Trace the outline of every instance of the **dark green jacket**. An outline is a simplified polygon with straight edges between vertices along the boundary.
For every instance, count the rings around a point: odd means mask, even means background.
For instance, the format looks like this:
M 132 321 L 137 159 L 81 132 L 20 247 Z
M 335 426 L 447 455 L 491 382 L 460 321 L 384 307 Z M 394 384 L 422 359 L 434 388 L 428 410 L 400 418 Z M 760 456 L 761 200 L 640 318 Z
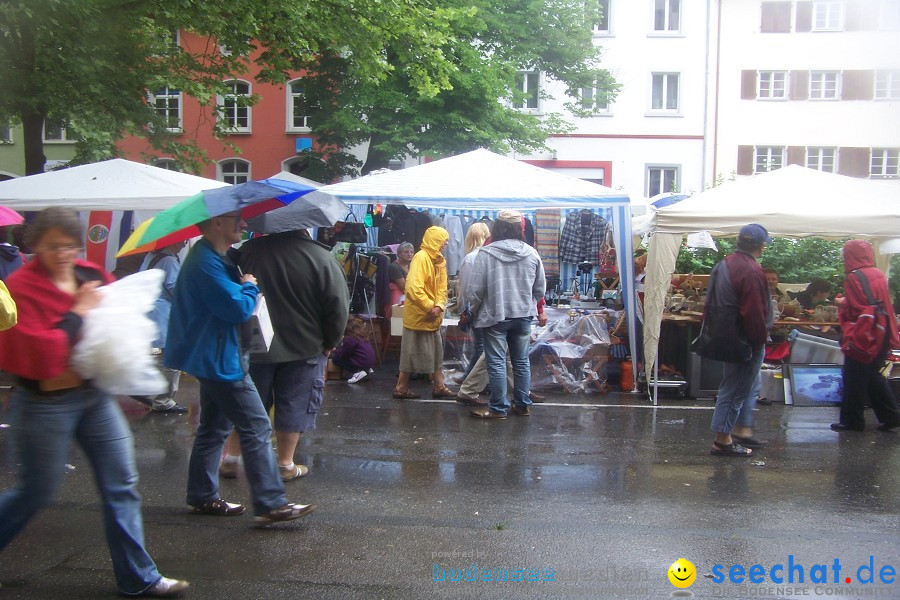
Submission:
M 278 363 L 313 358 L 325 349 L 336 347 L 344 333 L 348 317 L 349 306 L 348 291 L 344 274 L 326 246 L 307 238 L 299 232 L 290 231 L 256 238 L 244 243 L 240 249 L 239 264 L 243 272 L 256 276 L 261 293 L 265 295 L 275 334 L 269 352 L 265 355 L 253 355 L 252 361 Z

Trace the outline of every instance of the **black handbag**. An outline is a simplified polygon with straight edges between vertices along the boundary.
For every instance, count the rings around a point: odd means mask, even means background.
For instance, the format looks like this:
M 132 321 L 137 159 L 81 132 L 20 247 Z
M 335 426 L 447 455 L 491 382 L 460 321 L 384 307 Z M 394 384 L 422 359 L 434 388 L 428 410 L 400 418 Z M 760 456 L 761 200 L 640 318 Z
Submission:
M 350 212 L 345 219 L 353 217 L 354 221 L 345 220 L 336 222 L 334 226 L 334 238 L 335 242 L 365 243 L 369 240 L 365 224 L 355 221 L 355 216 Z
M 742 363 L 750 360 L 753 350 L 739 324 L 740 318 L 737 308 L 722 308 L 718 300 L 716 287 L 712 285 L 708 288 L 707 295 L 706 310 L 704 315 L 700 333 L 692 344 L 692 350 L 702 357 L 712 360 L 731 363 Z

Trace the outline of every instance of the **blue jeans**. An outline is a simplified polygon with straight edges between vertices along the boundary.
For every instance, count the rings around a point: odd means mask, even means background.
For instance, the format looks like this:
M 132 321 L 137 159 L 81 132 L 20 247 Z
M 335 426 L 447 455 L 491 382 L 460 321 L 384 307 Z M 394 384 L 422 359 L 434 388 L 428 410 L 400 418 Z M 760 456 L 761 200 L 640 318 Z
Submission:
M 723 378 L 718 389 L 717 398 L 711 424 L 712 431 L 719 433 L 730 433 L 735 426 L 752 427 L 754 420 L 753 412 L 755 408 L 760 386 L 760 370 L 765 354 L 765 346 L 761 345 L 754 349 L 750 359 L 742 363 L 724 363 Z
M 532 317 L 506 319 L 490 327 L 481 329 L 484 341 L 484 348 L 491 389 L 490 410 L 506 415 L 511 405 L 507 396 L 506 352 L 508 347 L 513 370 L 516 405 L 527 406 L 531 404 L 529 397 L 531 375 L 528 355 Z
M 265 514 L 287 503 L 283 483 L 279 474 L 271 440 L 272 434 L 271 423 L 255 386 L 249 375 L 245 375 L 242 381 L 231 382 L 200 379 L 200 419 L 189 463 L 186 503 L 193 505 L 209 502 L 219 497 L 218 482 L 218 470 L 224 442 L 233 428 L 238 432 L 247 477 L 251 492 L 255 515 Z
M 77 441 L 90 462 L 102 500 L 104 528 L 118 587 L 123 594 L 137 596 L 162 578 L 154 562 L 144 548 L 140 497 L 136 488 L 138 480 L 131 431 L 118 405 L 109 395 L 95 389 L 80 389 L 58 396 L 47 398 L 19 387 L 11 395 L 11 408 L 14 442 L 19 461 L 20 476 L 18 485 L 0 495 L 0 549 L 5 548 L 39 510 L 53 500 L 63 480 L 72 442 Z
M 484 351 L 484 347 L 483 328 L 472 328 L 474 347 L 474 351 L 472 356 L 463 375 L 463 380 L 468 377 L 480 357 Z

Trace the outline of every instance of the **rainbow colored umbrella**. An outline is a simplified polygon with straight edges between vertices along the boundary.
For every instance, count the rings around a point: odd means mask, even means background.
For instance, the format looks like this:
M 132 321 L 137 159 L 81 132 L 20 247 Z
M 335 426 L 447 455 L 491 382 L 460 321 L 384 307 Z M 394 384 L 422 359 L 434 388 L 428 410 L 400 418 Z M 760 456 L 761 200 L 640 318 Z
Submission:
M 117 257 L 155 250 L 200 235 L 197 224 L 213 217 L 236 211 L 245 219 L 282 207 L 315 190 L 312 186 L 296 182 L 272 178 L 203 191 L 180 202 L 140 225 L 120 248 Z

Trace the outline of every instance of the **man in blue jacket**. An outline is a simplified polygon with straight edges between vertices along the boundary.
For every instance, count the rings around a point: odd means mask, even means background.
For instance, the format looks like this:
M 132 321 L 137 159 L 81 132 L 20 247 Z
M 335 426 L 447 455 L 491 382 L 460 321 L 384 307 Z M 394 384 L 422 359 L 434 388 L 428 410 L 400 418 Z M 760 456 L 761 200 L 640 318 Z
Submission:
M 239 515 L 246 511 L 243 505 L 223 501 L 218 492 L 218 470 L 223 444 L 232 428 L 237 429 L 243 451 L 246 475 L 250 485 L 256 521 L 262 523 L 294 520 L 315 510 L 315 505 L 288 504 L 271 445 L 271 424 L 256 388 L 246 371 L 246 355 L 241 347 L 239 326 L 250 318 L 255 308 L 259 292 L 254 275 L 242 273 L 225 255 L 231 245 L 240 241 L 246 224 L 237 212 L 211 218 L 198 225 L 203 236 L 190 252 L 179 274 L 169 324 L 165 363 L 167 367 L 180 369 L 197 377 L 200 383 L 200 420 L 189 463 L 187 501 L 193 513 L 223 516 Z

